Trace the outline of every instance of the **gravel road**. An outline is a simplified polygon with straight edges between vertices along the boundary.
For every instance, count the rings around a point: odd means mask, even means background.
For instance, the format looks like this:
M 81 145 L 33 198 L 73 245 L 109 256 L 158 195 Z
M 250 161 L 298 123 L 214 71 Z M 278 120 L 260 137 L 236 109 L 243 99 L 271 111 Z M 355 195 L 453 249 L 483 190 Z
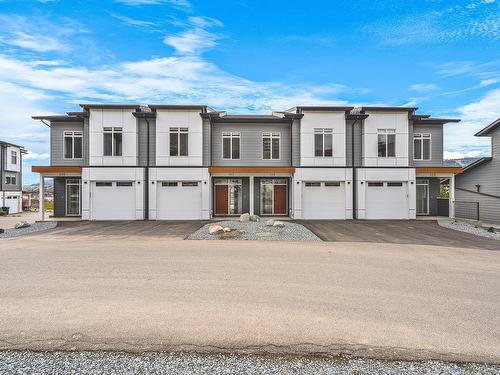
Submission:
M 166 353 L 150 353 L 138 355 L 116 352 L 34 352 L 24 351 L 18 352 L 0 352 L 0 374 L 35 374 L 39 375 L 78 374 L 98 375 L 127 374 L 232 374 L 254 374 L 258 375 L 277 374 L 351 374 L 355 375 L 368 374 L 418 374 L 434 375 L 442 374 L 459 375 L 474 374 L 491 375 L 500 373 L 500 366 L 481 364 L 459 364 L 435 361 L 411 362 L 345 358 L 267 357 L 244 355 Z

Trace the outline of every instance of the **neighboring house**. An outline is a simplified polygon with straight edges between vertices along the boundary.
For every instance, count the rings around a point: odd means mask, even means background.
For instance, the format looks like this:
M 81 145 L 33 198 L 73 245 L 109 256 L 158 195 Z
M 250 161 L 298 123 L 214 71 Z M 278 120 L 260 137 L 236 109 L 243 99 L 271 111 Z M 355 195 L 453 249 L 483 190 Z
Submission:
M 456 180 L 456 199 L 464 217 L 472 214 L 472 218 L 476 218 L 486 223 L 496 224 L 500 224 L 500 118 L 495 121 L 474 135 L 491 138 L 491 157 L 485 157 L 478 160 L 464 168 L 464 172 Z M 478 218 L 474 207 L 478 206 Z M 474 204 L 472 208 L 470 204 Z
M 36 116 L 32 118 L 51 122 L 51 165 L 32 168 L 42 176 L 54 178 L 54 216 L 80 216 L 85 220 L 132 220 L 208 219 L 217 216 L 230 216 L 245 213 L 274 216 L 282 215 L 300 219 L 412 219 L 418 215 L 437 215 L 437 196 L 441 180 L 446 179 L 453 183 L 455 173 L 461 172 L 461 167 L 445 167 L 443 163 L 443 123 L 459 121 L 451 119 L 433 119 L 426 115 L 417 115 L 414 107 L 298 107 L 268 115 L 229 115 L 202 105 L 155 105 L 81 104 L 82 111 L 58 116 Z M 453 216 L 453 198 L 449 206 Z
M 0 207 L 8 207 L 10 213 L 18 213 L 22 211 L 22 155 L 26 152 L 23 147 L 4 141 L 0 141 Z

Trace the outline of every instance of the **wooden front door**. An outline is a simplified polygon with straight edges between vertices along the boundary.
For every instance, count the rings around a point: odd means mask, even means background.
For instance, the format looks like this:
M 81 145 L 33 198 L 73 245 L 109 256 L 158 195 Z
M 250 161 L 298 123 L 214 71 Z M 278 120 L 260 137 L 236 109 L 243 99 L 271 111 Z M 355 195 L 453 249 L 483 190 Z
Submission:
M 283 215 L 287 214 L 286 199 L 287 201 L 286 192 L 286 185 L 274 185 L 274 214 L 277 215 Z
M 228 211 L 228 185 L 216 185 L 215 188 L 215 215 L 227 215 Z

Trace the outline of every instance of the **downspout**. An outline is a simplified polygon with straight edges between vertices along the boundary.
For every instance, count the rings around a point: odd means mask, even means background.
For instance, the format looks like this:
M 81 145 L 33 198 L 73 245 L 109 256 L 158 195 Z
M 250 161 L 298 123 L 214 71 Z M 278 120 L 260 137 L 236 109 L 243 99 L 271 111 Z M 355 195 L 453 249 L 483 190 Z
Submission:
M 357 188 L 355 160 L 355 153 L 354 146 L 355 144 L 354 139 L 355 133 L 354 128 L 358 120 L 356 119 L 355 119 L 352 125 L 351 132 L 351 154 L 352 176 L 352 183 L 353 199 L 352 206 L 353 220 L 357 220 Z
M 149 120 L 148 120 L 146 115 L 144 115 L 144 118 L 146 122 L 147 128 L 147 151 L 146 166 L 144 176 L 144 187 L 145 195 L 144 193 L 145 198 L 144 207 L 145 207 L 144 220 L 149 220 L 149 177 L 150 155 L 150 125 Z

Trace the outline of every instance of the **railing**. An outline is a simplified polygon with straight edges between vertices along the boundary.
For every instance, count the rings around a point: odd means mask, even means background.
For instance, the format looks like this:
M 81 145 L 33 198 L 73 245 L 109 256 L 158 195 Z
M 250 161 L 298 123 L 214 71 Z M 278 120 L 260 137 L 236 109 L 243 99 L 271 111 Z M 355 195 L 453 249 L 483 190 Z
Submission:
M 475 220 L 480 221 L 480 207 L 479 202 L 463 201 L 455 201 L 455 217 L 463 219 Z

